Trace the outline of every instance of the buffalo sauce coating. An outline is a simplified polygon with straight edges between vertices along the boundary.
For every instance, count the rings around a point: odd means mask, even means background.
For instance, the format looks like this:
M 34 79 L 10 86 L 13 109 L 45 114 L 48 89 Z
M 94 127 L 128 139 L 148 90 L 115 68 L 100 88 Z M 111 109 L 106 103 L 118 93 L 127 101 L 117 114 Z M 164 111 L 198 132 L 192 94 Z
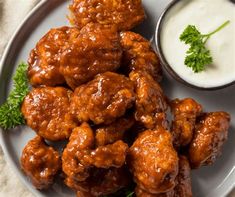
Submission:
M 126 186 L 130 183 L 131 179 L 131 177 L 126 167 L 122 167 L 120 168 L 99 169 L 93 169 L 91 175 L 86 181 L 82 182 L 77 182 L 73 180 L 70 180 L 66 179 L 66 183 L 76 190 L 77 190 L 77 197 L 95 197 L 107 195 L 114 193 L 119 190 Z
M 74 28 L 64 27 L 52 29 L 45 35 L 40 39 L 36 46 L 31 52 L 28 61 L 29 65 L 28 72 L 28 76 L 31 84 L 34 86 L 44 85 L 49 86 L 53 86 L 65 83 L 65 80 L 59 70 L 60 68 L 60 58 L 62 51 L 63 46 L 65 45 L 70 35 L 75 35 L 80 32 Z
M 121 167 L 125 162 L 128 147 L 129 146 L 120 140 L 112 144 L 104 146 L 100 146 L 96 148 L 94 146 L 94 133 L 90 127 L 87 123 L 83 123 L 81 126 L 74 129 L 70 137 L 69 142 L 66 147 L 63 153 L 62 158 L 62 168 L 65 174 L 69 177 L 73 179 L 78 181 L 82 181 L 86 180 L 89 176 L 89 170 L 94 167 L 100 168 Z
M 69 142 L 63 152 L 62 157 L 62 169 L 65 174 L 73 179 L 80 181 L 84 181 L 88 176 L 89 178 L 89 166 L 86 166 L 80 162 L 80 159 L 86 154 L 93 148 L 94 140 L 94 135 L 92 130 L 88 124 L 84 122 L 81 126 L 74 129 L 69 139 Z
M 196 100 L 189 98 L 187 98 L 182 100 L 176 99 L 171 102 L 171 109 L 174 116 L 174 119 L 171 126 L 171 130 L 173 137 L 173 143 L 176 148 L 180 148 L 179 147 L 188 145 L 191 141 L 193 137 L 194 128 L 195 128 L 196 119 L 202 112 L 202 106 L 195 101 Z
M 165 112 L 167 109 L 167 105 L 165 97 L 162 90 L 160 86 L 147 72 L 141 71 L 132 71 L 130 74 L 130 79 L 134 82 L 135 86 L 136 97 L 135 112 L 135 117 L 137 121 L 139 121 L 144 124 L 145 127 L 149 129 L 153 129 L 159 126 L 162 127 L 160 126 L 166 127 L 166 116 Z
M 145 17 L 144 10 L 142 6 L 141 0 L 85 0 L 73 0 L 72 4 L 69 6 L 70 12 L 71 10 L 70 22 L 78 28 L 80 29 L 84 26 L 89 23 L 98 23 L 104 25 L 112 26 L 116 26 L 120 30 L 127 30 L 131 29 L 143 21 Z
M 72 93 L 71 91 L 65 88 L 59 87 L 45 87 L 41 88 L 34 88 L 25 98 L 22 104 L 21 110 L 26 120 L 28 126 L 29 126 L 39 135 L 46 139 L 54 141 L 68 139 L 72 131 L 72 129 L 76 127 L 76 123 L 73 121 L 72 117 L 69 112 L 70 101 L 70 97 Z
M 221 155 L 221 152 L 222 146 L 227 139 L 229 124 L 230 126 L 230 116 L 228 113 L 224 112 L 212 112 L 202 115 L 199 120 L 199 121 L 196 125 L 194 136 L 189 148 L 189 157 L 190 163 L 192 168 L 198 168 L 203 165 L 206 165 L 213 164 L 217 158 Z
M 80 122 L 92 120 L 96 124 L 109 124 L 115 120 L 115 119 L 124 115 L 127 109 L 131 108 L 133 106 L 135 97 L 134 92 L 134 86 L 132 82 L 125 76 L 110 72 L 105 72 L 107 73 L 100 74 L 95 77 L 95 79 L 84 85 L 80 86 L 76 88 L 71 101 L 71 112 Z
M 122 51 L 119 40 L 119 36 L 115 27 L 105 27 L 101 25 L 97 24 L 89 24 L 81 29 L 79 34 L 77 38 L 70 39 L 68 44 L 64 46 L 63 52 L 61 56 L 61 62 L 60 71 L 65 78 L 68 85 L 73 89 L 74 89 L 80 85 L 89 81 L 93 79 L 95 75 L 109 71 L 114 71 L 119 68 L 122 54 Z
M 80 85 L 93 79 L 95 75 L 109 71 L 114 71 L 118 69 L 121 61 L 122 51 L 119 40 L 119 35 L 115 27 L 107 27 L 97 24 L 88 24 L 80 30 L 72 27 L 64 27 L 52 29 L 37 43 L 36 47 L 32 50 L 28 61 L 29 65 L 28 71 L 28 75 L 30 82 L 33 86 L 54 86 L 64 84 L 65 82 L 73 89 Z
M 123 57 L 121 69 L 122 70 L 126 73 L 126 72 L 135 71 L 144 71 L 151 75 L 156 81 L 160 81 L 162 77 L 161 76 L 161 67 L 160 62 L 156 54 L 152 48 L 150 42 L 140 35 L 136 33 L 132 32 L 121 32 L 120 35 L 121 40 L 120 38 L 121 45 L 123 49 Z
M 176 178 L 176 186 L 173 191 L 174 191 L 174 197 L 192 197 L 192 192 L 191 175 L 191 170 L 189 162 L 186 156 L 180 155 L 179 158 L 179 172 Z
M 174 197 L 174 191 L 172 190 L 168 192 L 164 193 L 155 194 L 149 193 L 137 186 L 135 189 L 135 193 L 136 197 Z
M 60 157 L 58 152 L 56 151 L 51 147 L 47 146 L 44 142 L 42 137 L 38 136 L 35 137 L 35 138 L 28 142 L 28 143 L 25 147 L 22 153 L 21 160 L 21 166 L 26 175 L 29 176 L 29 177 L 33 184 L 37 189 L 47 189 L 53 182 L 54 177 L 58 171 L 61 167 L 61 162 Z
M 107 144 L 111 144 L 115 142 L 115 141 L 122 140 L 126 131 L 131 128 L 134 124 L 135 123 L 134 118 L 130 117 L 123 117 L 125 118 L 120 118 L 118 119 L 114 122 L 109 125 L 104 125 L 96 129 L 96 134 L 95 138 L 96 142 L 96 146 L 102 146 Z
M 173 189 L 175 185 L 175 179 L 178 173 L 178 158 L 177 153 L 174 149 L 172 143 L 172 136 L 168 131 L 163 128 L 159 128 L 155 130 L 147 130 L 140 134 L 134 143 L 130 148 L 127 159 L 128 164 L 131 171 L 134 177 L 134 180 L 140 188 L 150 193 L 156 194 L 161 193 L 167 192 Z
M 179 155 L 179 172 L 176 178 L 176 186 L 172 190 L 165 193 L 156 194 L 152 194 L 145 191 L 139 187 L 137 186 L 135 190 L 135 193 L 137 197 L 192 197 L 191 175 L 191 169 L 187 158 L 186 157 L 181 155 L 180 157 Z
M 83 123 L 80 127 L 75 128 L 71 135 L 69 142 L 66 147 L 63 153 L 62 158 L 62 169 L 66 175 L 65 184 L 70 187 L 78 191 L 76 196 L 98 196 L 113 193 L 127 185 L 130 181 L 130 177 L 128 174 L 128 170 L 123 166 L 124 164 L 128 146 L 124 143 L 122 141 L 118 141 L 112 144 L 105 146 L 100 146 L 95 149 L 94 142 L 95 144 L 94 134 L 91 128 L 87 123 Z

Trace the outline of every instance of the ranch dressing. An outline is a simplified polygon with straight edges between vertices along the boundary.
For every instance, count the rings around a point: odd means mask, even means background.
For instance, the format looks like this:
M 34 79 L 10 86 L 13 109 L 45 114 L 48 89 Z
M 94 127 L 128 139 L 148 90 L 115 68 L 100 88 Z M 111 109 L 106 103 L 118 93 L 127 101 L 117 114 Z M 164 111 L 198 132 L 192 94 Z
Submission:
M 182 0 L 169 10 L 163 22 L 161 33 L 161 45 L 163 53 L 168 63 L 177 74 L 184 80 L 189 83 L 200 87 L 209 88 L 221 86 L 235 81 L 235 4 L 227 0 Z M 209 49 L 213 58 L 213 64 L 205 66 L 205 70 L 199 73 L 194 73 L 191 68 L 188 67 L 183 63 L 186 56 L 186 52 L 190 46 L 180 41 L 179 37 L 188 25 L 195 25 L 198 30 L 203 34 L 209 33 L 215 30 L 227 20 L 230 20 L 230 23 L 220 31 L 210 37 L 206 44 L 207 49 Z

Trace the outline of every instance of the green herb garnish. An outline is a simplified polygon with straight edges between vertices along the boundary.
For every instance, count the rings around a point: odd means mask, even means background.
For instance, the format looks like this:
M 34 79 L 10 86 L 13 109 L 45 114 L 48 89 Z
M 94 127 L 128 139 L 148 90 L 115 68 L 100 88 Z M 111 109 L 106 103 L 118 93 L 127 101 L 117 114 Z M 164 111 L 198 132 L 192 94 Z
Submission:
M 212 32 L 208 34 L 201 34 L 198 29 L 194 26 L 192 25 L 188 25 L 186 29 L 184 31 L 180 36 L 180 40 L 184 42 L 185 44 L 189 44 L 190 46 L 189 50 L 187 51 L 187 55 L 185 59 L 185 65 L 191 68 L 196 73 L 200 72 L 204 70 L 206 65 L 210 64 L 214 61 L 211 55 L 209 50 L 205 47 L 205 45 L 207 41 L 211 36 L 219 31 L 229 24 L 230 21 L 226 21 L 226 22 L 222 24 L 222 25 Z
M 126 197 L 132 197 L 134 194 L 134 192 L 128 191 L 130 192 L 126 192 Z
M 134 195 L 134 190 L 133 192 L 134 189 L 131 185 L 129 188 L 125 188 L 120 190 L 113 194 L 102 196 L 103 197 L 133 197 Z
M 24 124 L 25 122 L 24 118 L 21 112 L 21 104 L 26 95 L 28 94 L 29 90 L 28 80 L 27 75 L 27 71 L 28 65 L 24 63 L 21 63 L 18 67 L 13 77 L 13 88 L 10 92 L 9 96 L 4 104 L 0 106 L 0 127 L 7 129 L 12 128 L 18 125 Z

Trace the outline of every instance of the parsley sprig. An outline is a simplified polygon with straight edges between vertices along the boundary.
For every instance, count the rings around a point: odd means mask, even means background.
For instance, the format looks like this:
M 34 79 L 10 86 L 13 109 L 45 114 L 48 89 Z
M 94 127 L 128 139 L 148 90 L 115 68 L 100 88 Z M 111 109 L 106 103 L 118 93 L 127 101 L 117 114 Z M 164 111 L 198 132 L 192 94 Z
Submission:
M 24 63 L 21 63 L 18 67 L 13 77 L 13 88 L 10 92 L 9 96 L 4 104 L 0 106 L 0 127 L 7 129 L 12 128 L 18 125 L 24 124 L 25 122 L 24 118 L 21 112 L 21 104 L 23 101 L 24 97 L 28 94 L 29 90 L 28 80 L 27 75 L 27 71 L 28 65 Z
M 105 197 L 134 197 L 134 193 L 135 194 L 133 190 L 135 189 L 131 186 L 132 187 L 122 189 L 113 194 L 109 195 L 102 196 Z
M 222 24 L 222 25 L 212 32 L 208 34 L 201 34 L 197 28 L 193 25 L 188 25 L 181 35 L 180 36 L 180 40 L 184 42 L 185 44 L 189 44 L 191 46 L 190 47 L 186 53 L 187 53 L 184 64 L 189 67 L 196 73 L 200 72 L 204 70 L 205 70 L 205 66 L 212 63 L 213 59 L 210 52 L 206 47 L 205 45 L 207 41 L 211 36 L 219 31 L 229 24 L 230 21 L 226 21 L 226 22 Z

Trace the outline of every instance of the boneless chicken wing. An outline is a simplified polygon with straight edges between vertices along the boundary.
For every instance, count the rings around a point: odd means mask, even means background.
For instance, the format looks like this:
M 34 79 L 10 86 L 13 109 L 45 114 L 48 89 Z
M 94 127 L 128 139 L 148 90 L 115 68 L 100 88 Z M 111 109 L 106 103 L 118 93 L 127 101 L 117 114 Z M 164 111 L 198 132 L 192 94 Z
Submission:
M 96 124 L 102 124 L 100 123 L 109 124 L 117 118 L 125 114 L 126 110 L 133 106 L 134 100 L 134 86 L 132 82 L 126 77 L 115 73 L 107 72 L 103 74 L 97 75 L 95 79 L 84 85 L 80 86 L 76 88 L 73 96 L 71 102 L 71 112 L 80 122 L 92 120 Z
M 80 126 L 75 128 L 72 133 L 69 139 L 69 142 L 63 152 L 62 157 L 62 169 L 66 176 L 78 181 L 83 181 L 87 178 L 89 177 L 89 167 L 91 166 L 86 166 L 80 162 L 80 160 L 85 154 L 89 154 L 91 148 L 92 149 L 93 148 L 94 140 L 94 135 L 92 130 L 88 124 L 84 123 Z
M 119 35 L 117 32 L 115 27 L 112 28 L 103 26 L 98 24 L 89 24 L 80 30 L 70 27 L 63 27 L 55 29 L 51 29 L 37 44 L 35 48 L 30 52 L 28 74 L 30 81 L 33 86 L 53 86 L 62 84 L 66 82 L 72 89 L 74 89 L 81 84 L 85 83 L 92 79 L 96 75 L 108 71 L 114 71 L 118 69 L 121 61 L 122 51 L 119 40 Z
M 222 146 L 227 139 L 229 124 L 230 126 L 230 116 L 228 113 L 224 112 L 211 112 L 213 113 L 208 113 L 201 116 L 196 125 L 194 136 L 189 148 L 189 157 L 190 163 L 192 168 L 198 168 L 203 165 L 208 165 L 214 163 L 217 158 L 221 155 L 221 152 Z
M 61 62 L 60 71 L 63 75 L 68 85 L 73 89 L 74 89 L 81 84 L 85 83 L 93 79 L 95 75 L 109 71 L 114 71 L 119 68 L 121 59 L 122 51 L 119 40 L 119 36 L 115 28 L 105 27 L 101 25 L 97 24 L 89 24 L 81 29 L 80 33 L 76 38 L 70 39 L 68 44 L 64 46 L 63 52 L 61 56 Z
M 131 128 L 134 124 L 135 123 L 134 118 L 130 117 L 123 117 L 125 118 L 120 118 L 114 122 L 109 125 L 105 125 L 100 127 L 96 129 L 96 134 L 95 138 L 96 142 L 96 145 L 99 146 L 110 144 L 111 144 L 119 140 L 122 140 L 126 131 Z
M 67 145 L 63 153 L 62 158 L 62 168 L 65 174 L 69 177 L 75 180 L 79 181 L 83 181 L 89 177 L 89 170 L 93 167 L 101 168 L 120 167 L 125 163 L 126 154 L 127 154 L 128 145 L 121 141 L 118 141 L 113 144 L 110 144 L 106 146 L 100 146 L 96 148 L 94 147 L 95 139 L 93 131 L 87 123 L 83 123 L 81 126 L 74 129 L 70 137 L 69 143 Z
M 137 197 L 192 197 L 191 178 L 191 169 L 188 161 L 186 157 L 184 156 L 180 156 L 179 159 L 179 172 L 176 178 L 176 186 L 172 190 L 165 193 L 153 194 L 147 192 L 137 186 L 135 190 L 135 193 Z
M 121 45 L 123 49 L 123 53 L 122 70 L 124 70 L 124 72 L 128 72 L 128 73 L 133 70 L 136 71 L 144 71 L 150 74 L 154 79 L 155 80 L 160 81 L 161 79 L 161 69 L 160 62 L 156 54 L 152 48 L 150 42 L 140 35 L 136 33 L 132 32 L 122 32 L 120 33 L 121 41 Z
M 175 147 L 177 148 L 188 145 L 191 141 L 193 137 L 194 128 L 195 128 L 196 119 L 202 112 L 202 106 L 195 101 L 196 100 L 189 98 L 187 98 L 182 100 L 176 99 L 171 102 L 171 109 L 173 113 L 174 117 L 174 120 L 172 121 L 171 130 L 173 137 L 173 142 Z
M 129 183 L 130 178 L 127 170 L 124 166 L 128 146 L 122 141 L 118 141 L 112 144 L 105 146 L 99 146 L 95 149 L 95 139 L 93 131 L 87 123 L 83 123 L 80 127 L 75 128 L 71 136 L 68 144 L 63 153 L 62 158 L 62 168 L 66 176 L 65 183 L 70 187 L 78 191 L 76 196 L 99 196 L 104 195 L 115 192 Z
M 25 174 L 29 177 L 33 184 L 37 189 L 47 189 L 53 182 L 54 177 L 61 168 L 61 162 L 60 157 L 58 152 L 51 147 L 47 146 L 44 141 L 42 137 L 38 136 L 35 137 L 35 138 L 28 142 L 28 143 L 25 147 L 22 153 L 21 160 L 21 166 Z
M 76 127 L 76 123 L 74 122 L 72 117 L 69 112 L 70 99 L 72 92 L 66 88 L 60 87 L 44 87 L 42 88 L 34 88 L 25 98 L 22 104 L 21 110 L 26 120 L 27 125 L 36 131 L 38 135 L 39 135 L 46 139 L 54 141 L 67 139 L 71 135 L 72 129 Z
M 155 194 L 167 192 L 173 189 L 175 185 L 175 179 L 178 173 L 178 157 L 176 152 L 173 147 L 171 134 L 163 128 L 159 128 L 156 130 L 147 130 L 140 134 L 139 136 L 131 147 L 128 154 L 128 159 L 127 161 L 130 169 L 134 177 L 134 180 L 140 188 L 146 191 L 146 192 Z
M 136 197 L 174 197 L 174 191 L 172 190 L 168 192 L 164 193 L 154 194 L 147 192 L 139 187 L 137 186 L 135 189 L 135 193 Z
M 52 29 L 45 35 L 40 39 L 36 46 L 31 52 L 28 60 L 29 66 L 28 71 L 28 75 L 30 82 L 33 86 L 38 86 L 42 85 L 51 86 L 59 85 L 65 83 L 65 80 L 63 76 L 60 72 L 60 58 L 62 51 L 63 47 L 71 34 L 77 34 L 80 32 L 74 28 L 66 27 L 62 27 L 60 28 L 56 28 Z
M 174 197 L 192 197 L 192 192 L 191 175 L 191 168 L 188 160 L 186 156 L 180 155 L 179 158 L 179 172 L 176 178 L 176 185 L 173 191 L 174 191 Z
M 125 163 L 126 153 L 127 153 L 128 145 L 123 142 L 124 141 L 119 140 L 119 141 L 113 143 L 105 146 L 100 146 L 96 148 L 97 149 L 91 151 L 81 159 L 81 163 L 85 164 L 86 165 L 92 165 L 99 168 L 120 167 Z
M 132 28 L 142 22 L 145 17 L 144 11 L 140 0 L 83 0 L 73 0 L 73 1 L 69 8 L 70 8 L 71 14 L 70 19 L 71 23 L 75 25 L 79 29 L 89 23 L 98 23 L 104 25 L 112 26 L 116 26 L 120 30 L 128 30 Z
M 161 126 L 165 127 L 166 125 L 166 117 L 165 112 L 167 109 L 167 105 L 165 97 L 162 90 L 160 86 L 152 77 L 152 76 L 145 72 L 137 71 L 132 71 L 130 74 L 130 79 L 134 82 L 135 86 L 136 98 L 135 109 L 136 107 L 135 116 L 136 120 L 141 122 L 142 123 L 143 123 L 146 128 L 153 129 L 159 126 Z
M 77 197 L 99 197 L 107 195 L 112 194 L 126 186 L 130 183 L 130 178 L 131 178 L 128 171 L 126 167 L 123 167 L 119 168 L 99 169 L 93 169 L 93 171 L 90 176 L 86 181 L 82 182 L 76 182 L 69 180 L 66 181 L 70 181 L 68 185 L 72 186 L 76 191 L 77 189 Z

